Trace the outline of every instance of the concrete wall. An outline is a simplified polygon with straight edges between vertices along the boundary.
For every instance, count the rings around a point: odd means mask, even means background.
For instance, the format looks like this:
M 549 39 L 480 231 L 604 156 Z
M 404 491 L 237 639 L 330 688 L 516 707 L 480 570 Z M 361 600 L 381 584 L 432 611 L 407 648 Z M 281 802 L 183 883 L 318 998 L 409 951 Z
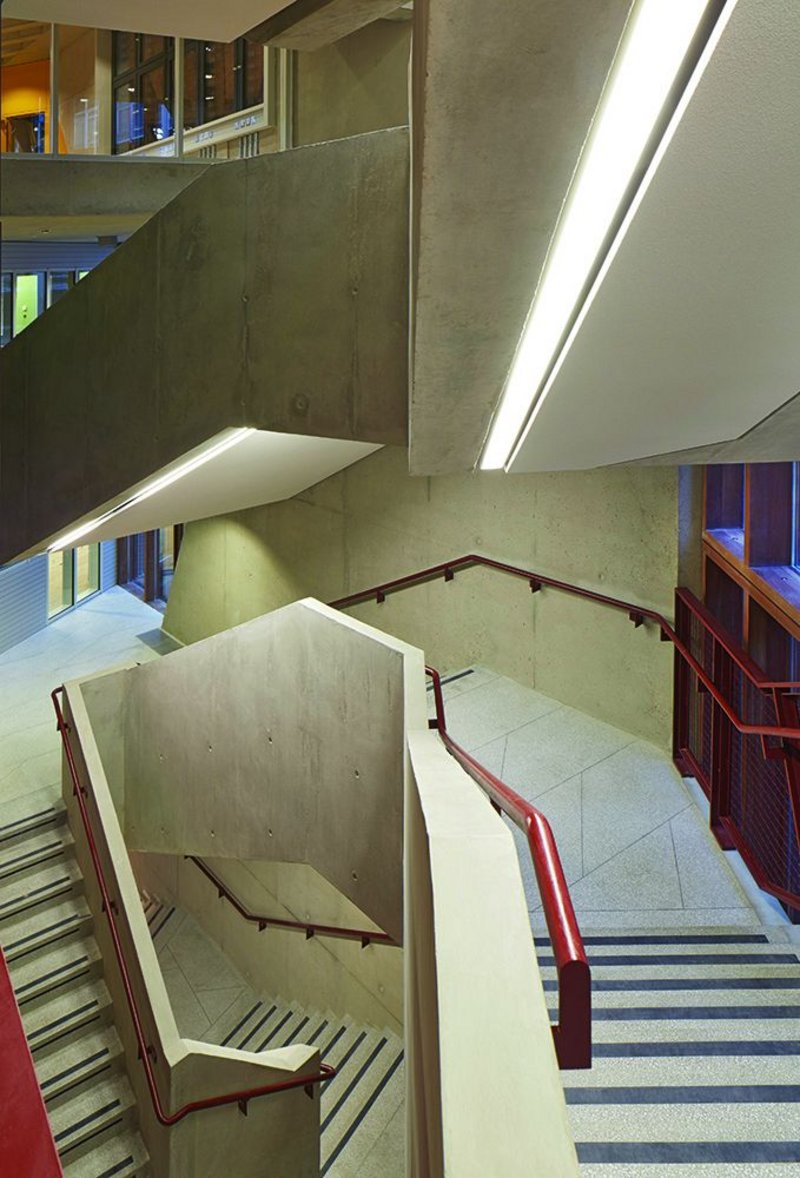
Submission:
M 506 1178 L 577 1178 L 578 1168 L 540 975 L 537 964 L 513 838 L 486 798 L 450 756 L 434 732 L 414 732 L 409 735 L 413 777 L 407 796 L 405 880 L 407 921 L 406 1050 L 410 1158 L 408 1172 L 420 1178 L 502 1176 Z
M 22 554 L 229 426 L 245 425 L 285 432 L 381 443 L 405 441 L 407 414 L 407 309 L 408 133 L 397 130 L 215 166 L 181 193 L 71 291 L 3 349 L 3 395 L 0 412 L 0 563 Z
M 295 60 L 295 91 L 294 141 L 298 145 L 316 143 L 385 128 L 408 125 L 408 71 L 411 37 L 411 22 L 380 20 L 324 48 L 313 52 L 298 54 Z
M 134 850 L 233 859 L 308 863 L 399 944 L 402 940 L 402 798 L 407 769 L 404 740 L 407 723 L 426 723 L 421 653 L 313 602 L 302 602 L 127 672 L 125 732 L 125 818 L 127 843 Z
M 288 502 L 188 525 L 165 618 L 165 629 L 189 643 L 307 594 L 326 600 L 474 550 L 670 613 L 678 569 L 677 471 L 665 468 L 611 468 L 598 471 L 519 476 L 497 473 L 431 478 L 409 478 L 404 450 L 386 448 Z M 544 590 L 532 597 L 525 584 L 475 569 L 447 584 L 436 582 L 352 611 L 354 615 L 424 649 L 428 660 L 445 672 L 476 661 L 666 747 L 671 731 L 671 651 L 650 630 L 634 630 L 626 616 Z

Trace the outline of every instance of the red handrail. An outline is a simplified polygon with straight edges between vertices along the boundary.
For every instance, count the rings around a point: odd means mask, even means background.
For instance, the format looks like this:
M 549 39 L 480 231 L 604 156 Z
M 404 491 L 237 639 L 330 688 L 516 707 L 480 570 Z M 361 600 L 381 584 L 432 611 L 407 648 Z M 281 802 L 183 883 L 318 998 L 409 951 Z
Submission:
M 649 620 L 658 626 L 663 640 L 671 643 L 738 731 L 745 735 L 769 736 L 782 739 L 800 741 L 800 727 L 750 724 L 743 720 L 719 690 L 713 680 L 679 637 L 670 622 L 658 612 L 624 600 L 608 596 L 519 567 L 506 564 L 478 554 L 468 554 L 454 559 L 346 596 L 328 604 L 333 608 L 343 609 L 374 598 L 381 605 L 387 595 L 441 577 L 448 581 L 454 580 L 456 571 L 472 567 L 486 567 L 528 581 L 532 592 L 546 587 L 626 613 L 636 627 Z M 758 687 L 800 687 L 800 682 L 779 684 L 758 681 L 739 658 L 730 649 L 723 634 L 715 630 L 715 638 L 722 643 Z
M 69 727 L 64 718 L 58 696 L 65 691 L 61 685 L 50 692 L 70 774 L 102 900 L 102 909 L 108 922 L 110 934 L 137 1042 L 139 1058 L 143 1065 L 150 1097 L 157 1120 L 164 1126 L 172 1126 L 194 1112 L 229 1104 L 238 1104 L 243 1113 L 251 1099 L 300 1087 L 310 1091 L 314 1084 L 329 1081 L 336 1073 L 336 1068 L 321 1062 L 317 1073 L 258 1087 L 208 1097 L 185 1104 L 173 1113 L 168 1113 L 163 1107 L 152 1065 L 156 1057 L 155 1049 L 147 1041 L 116 923 L 116 903 L 110 895 L 85 802 L 86 790 L 80 783 L 69 736 Z
M 259 932 L 271 926 L 281 928 L 303 931 L 308 939 L 316 935 L 352 940 L 359 940 L 363 949 L 373 942 L 396 947 L 396 943 L 387 933 L 380 931 L 359 930 L 345 927 L 325 925 L 313 922 L 304 922 L 255 914 L 245 907 L 227 885 L 201 858 L 187 854 L 186 859 L 194 863 L 199 869 L 216 887 L 220 898 L 224 898 L 231 904 L 244 920 L 258 925 Z
M 431 724 L 437 728 L 445 746 L 471 777 L 487 794 L 498 812 L 502 811 L 524 831 L 527 837 L 549 933 L 558 975 L 558 1022 L 551 1028 L 560 1068 L 591 1068 L 591 973 L 554 836 L 548 820 L 542 813 L 479 763 L 448 734 L 440 676 L 434 668 L 427 666 L 426 671 L 433 684 L 436 718 Z

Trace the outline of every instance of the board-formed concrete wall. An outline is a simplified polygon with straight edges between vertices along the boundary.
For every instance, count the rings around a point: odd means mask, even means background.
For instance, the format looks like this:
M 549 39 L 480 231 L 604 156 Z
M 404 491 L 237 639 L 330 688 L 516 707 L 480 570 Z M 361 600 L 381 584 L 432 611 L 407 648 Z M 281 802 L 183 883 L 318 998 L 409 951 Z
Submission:
M 188 525 L 165 619 L 166 630 L 188 643 L 310 593 L 326 601 L 473 550 L 670 613 L 678 571 L 677 470 L 635 467 L 512 477 L 499 472 L 422 478 L 408 476 L 406 451 L 386 448 L 287 502 Z M 545 590 L 532 596 L 525 583 L 473 569 L 447 585 L 440 581 L 349 611 L 353 615 L 426 650 L 426 658 L 444 672 L 478 662 L 665 747 L 671 739 L 671 651 L 653 632 L 633 629 L 626 616 Z
M 249 426 L 281 432 L 382 443 L 405 443 L 407 432 L 408 276 L 408 131 L 401 128 L 214 166 L 200 176 L 71 291 L 3 349 L 0 413 L 0 564 L 22 554 L 230 426 Z

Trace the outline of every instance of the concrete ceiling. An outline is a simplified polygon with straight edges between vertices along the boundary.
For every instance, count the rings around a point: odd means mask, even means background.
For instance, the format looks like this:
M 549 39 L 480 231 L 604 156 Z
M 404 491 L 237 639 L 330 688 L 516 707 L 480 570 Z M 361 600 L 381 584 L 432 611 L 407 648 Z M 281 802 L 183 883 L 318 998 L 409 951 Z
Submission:
M 134 5 L 127 0 L 4 0 L 3 17 L 107 29 L 122 30 L 230 42 L 287 6 L 292 0 L 228 0 L 224 3 L 198 3 L 194 0 L 138 0 Z
M 255 431 L 241 441 L 161 490 L 135 504 L 93 529 L 77 542 L 84 544 L 110 539 L 177 523 L 200 519 L 290 498 L 380 448 L 373 444 L 260 431 Z M 146 483 L 127 491 L 88 516 L 75 521 L 67 531 L 96 518 L 133 495 L 140 487 L 152 483 L 208 447 L 207 443 L 153 475 Z M 38 550 L 46 549 L 47 540 Z
M 800 86 L 800 4 L 783 0 L 739 0 L 694 94 L 594 296 L 549 392 L 511 468 L 514 472 L 588 467 L 660 456 L 666 461 L 757 460 L 800 458 L 800 200 Z
M 410 437 L 412 473 L 433 474 L 471 469 L 477 462 L 491 417 L 507 375 L 556 221 L 630 7 L 630 0 L 504 0 L 500 6 L 480 0 L 418 0 L 415 6 L 414 69 L 414 372 L 411 399 Z

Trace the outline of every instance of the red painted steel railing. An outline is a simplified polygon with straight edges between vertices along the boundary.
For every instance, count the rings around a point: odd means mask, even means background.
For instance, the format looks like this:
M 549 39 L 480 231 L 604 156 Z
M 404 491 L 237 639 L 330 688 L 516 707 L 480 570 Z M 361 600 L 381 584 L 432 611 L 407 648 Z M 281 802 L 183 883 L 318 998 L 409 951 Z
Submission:
M 800 919 L 800 747 L 798 743 L 798 681 L 772 681 L 729 636 L 706 608 L 688 591 L 679 589 L 676 594 L 676 628 L 721 694 L 735 702 L 736 708 L 754 723 L 736 726 L 701 679 L 694 677 L 676 657 L 675 679 L 674 754 L 679 769 L 696 777 L 710 800 L 710 825 L 723 849 L 737 848 L 759 886 L 776 897 L 788 909 L 793 919 Z M 776 721 L 793 735 L 772 740 Z
M 591 974 L 556 844 L 549 822 L 542 813 L 479 763 L 448 734 L 439 672 L 431 667 L 425 669 L 433 684 L 436 718 L 429 723 L 437 729 L 447 749 L 486 793 L 497 811 L 505 814 L 526 833 L 549 933 L 558 976 L 558 1022 L 551 1028 L 560 1067 L 567 1069 L 590 1068 L 592 1060 L 591 1035 Z
M 657 611 L 477 554 L 471 553 L 339 598 L 330 605 L 342 609 L 372 600 L 380 604 L 391 594 L 437 579 L 453 581 L 457 573 L 477 566 L 526 581 L 533 593 L 547 588 L 625 613 L 636 628 L 650 621 L 658 627 L 661 640 L 672 643 L 675 656 L 674 759 L 680 771 L 695 774 L 710 796 L 712 828 L 723 847 L 737 847 L 760 887 L 778 897 L 800 920 L 800 716 L 797 697 L 800 682 L 770 680 L 750 658 L 732 643 L 709 613 L 687 590 L 677 590 L 675 626 Z M 491 796 L 487 783 L 492 775 L 473 761 L 473 775 Z M 704 631 L 702 639 L 691 632 L 688 617 Z
M 61 735 L 65 754 L 101 898 L 123 987 L 152 1104 L 157 1120 L 164 1126 L 173 1126 L 188 1115 L 202 1110 L 236 1103 L 242 1112 L 246 1112 L 248 1102 L 252 1099 L 302 1087 L 311 1095 L 314 1084 L 329 1081 L 336 1073 L 336 1069 L 321 1062 L 318 1072 L 271 1084 L 217 1095 L 187 1103 L 171 1114 L 165 1110 L 160 1097 L 153 1066 L 156 1056 L 155 1047 L 148 1043 L 116 922 L 116 902 L 111 898 L 86 805 L 87 790 L 81 785 L 75 762 L 67 725 L 58 697 L 64 690 L 63 686 L 53 690 L 51 696 L 57 719 L 57 728 Z
M 272 927 L 304 932 L 307 939 L 318 936 L 360 941 L 362 948 L 366 948 L 372 942 L 396 947 L 396 943 L 387 933 L 380 931 L 361 930 L 337 926 L 331 926 L 313 922 L 304 922 L 255 914 L 250 911 L 230 889 L 226 883 L 199 857 L 190 855 L 184 857 L 190 861 L 216 886 L 219 898 L 224 898 L 230 903 L 243 919 L 258 926 L 259 932 Z

